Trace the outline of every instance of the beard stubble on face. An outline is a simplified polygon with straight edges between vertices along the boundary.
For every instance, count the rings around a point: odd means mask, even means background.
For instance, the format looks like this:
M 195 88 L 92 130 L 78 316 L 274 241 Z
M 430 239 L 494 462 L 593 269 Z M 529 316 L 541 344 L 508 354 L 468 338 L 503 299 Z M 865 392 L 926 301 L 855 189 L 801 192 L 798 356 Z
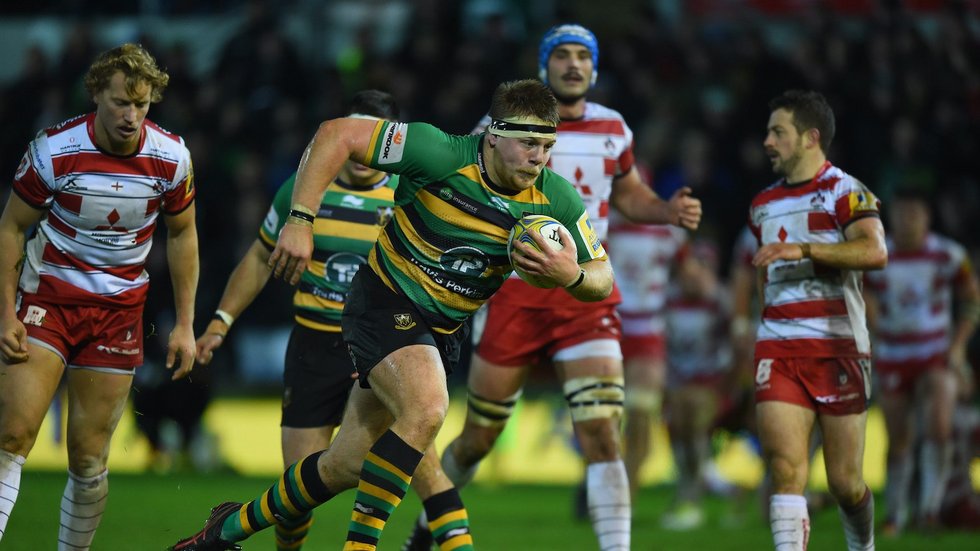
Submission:
M 573 105 L 585 97 L 586 95 L 585 93 L 575 94 L 561 94 L 552 88 L 552 91 L 556 98 L 559 103 L 566 106 L 569 106 Z

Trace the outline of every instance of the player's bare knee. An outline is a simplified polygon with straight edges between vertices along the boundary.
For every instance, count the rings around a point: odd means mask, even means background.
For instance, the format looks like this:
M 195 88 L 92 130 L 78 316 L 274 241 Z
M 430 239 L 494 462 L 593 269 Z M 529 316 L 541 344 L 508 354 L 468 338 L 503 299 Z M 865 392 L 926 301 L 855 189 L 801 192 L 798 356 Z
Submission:
M 770 456 L 768 464 L 772 479 L 773 493 L 777 493 L 802 494 L 806 481 L 806 470 L 804 466 L 799 465 L 792 461 L 780 456 Z
M 866 486 L 864 482 L 856 472 L 846 471 L 836 471 L 838 472 L 830 471 L 827 474 L 828 490 L 835 498 L 840 503 L 844 505 L 852 505 L 858 503 L 864 496 L 866 490 Z
M 582 450 L 582 454 L 589 463 L 603 462 L 616 460 L 619 456 L 618 423 L 615 422 L 615 418 L 600 418 L 582 421 L 578 421 L 574 423 L 576 435 Z
M 89 478 L 97 476 L 106 470 L 107 461 L 107 457 L 101 454 L 95 453 L 73 452 L 69 447 L 69 470 L 77 476 L 84 478 Z
M 0 449 L 19 456 L 26 457 L 33 447 L 37 437 L 37 430 L 22 424 L 12 423 L 0 433 Z

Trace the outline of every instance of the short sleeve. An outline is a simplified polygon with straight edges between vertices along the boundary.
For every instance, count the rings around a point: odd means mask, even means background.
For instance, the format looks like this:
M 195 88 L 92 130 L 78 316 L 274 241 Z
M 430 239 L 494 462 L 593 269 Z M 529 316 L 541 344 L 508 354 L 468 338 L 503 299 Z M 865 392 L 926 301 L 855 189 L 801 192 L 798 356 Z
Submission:
M 193 167 L 189 152 L 185 147 L 183 150 L 183 155 L 177 167 L 170 189 L 164 193 L 163 202 L 163 211 L 169 215 L 174 215 L 179 213 L 186 209 L 193 201 L 196 195 L 196 191 Z
M 869 217 L 880 217 L 880 200 L 861 182 L 852 178 L 844 178 L 839 185 L 835 207 L 835 214 L 838 225 L 842 228 L 859 219 Z
M 274 248 L 281 230 L 288 215 L 288 211 L 291 204 L 291 199 L 295 181 L 296 175 L 295 173 L 283 183 L 277 191 L 259 231 L 259 238 L 267 247 Z
M 54 170 L 47 138 L 45 133 L 41 132 L 28 146 L 27 150 L 21 160 L 14 177 L 13 190 L 20 198 L 33 207 L 39 209 L 48 207 L 53 199 L 55 188 Z

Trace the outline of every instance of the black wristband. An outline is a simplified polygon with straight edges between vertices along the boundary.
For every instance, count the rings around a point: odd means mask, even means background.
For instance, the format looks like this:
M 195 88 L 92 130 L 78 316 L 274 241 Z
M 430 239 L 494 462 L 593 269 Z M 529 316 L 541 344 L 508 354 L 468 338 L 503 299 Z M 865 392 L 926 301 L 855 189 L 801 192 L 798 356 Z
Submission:
M 580 268 L 579 277 L 572 283 L 566 286 L 565 289 L 571 290 L 581 285 L 584 281 L 586 274 L 585 270 L 582 268 Z
M 314 221 L 314 215 L 295 209 L 291 209 L 288 214 L 288 216 L 300 219 L 308 222 L 312 224 Z

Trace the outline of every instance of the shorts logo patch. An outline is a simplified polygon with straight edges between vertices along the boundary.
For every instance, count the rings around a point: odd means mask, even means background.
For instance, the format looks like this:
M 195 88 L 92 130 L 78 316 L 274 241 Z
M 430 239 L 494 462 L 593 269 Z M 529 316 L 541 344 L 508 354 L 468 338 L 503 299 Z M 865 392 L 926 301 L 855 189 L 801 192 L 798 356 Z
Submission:
M 772 359 L 763 359 L 758 362 L 755 379 L 756 384 L 761 386 L 767 384 L 770 378 L 773 361 Z
M 47 310 L 43 308 L 34 305 L 28 306 L 23 322 L 25 324 L 37 326 L 42 326 Z
M 140 353 L 140 348 L 125 348 L 113 346 L 99 345 L 95 348 L 101 352 L 109 354 L 115 354 L 127 356 L 134 356 Z
M 411 314 L 405 313 L 403 314 L 395 314 L 394 317 L 395 326 L 393 327 L 397 330 L 408 330 L 416 326 L 416 322 L 412 318 Z

